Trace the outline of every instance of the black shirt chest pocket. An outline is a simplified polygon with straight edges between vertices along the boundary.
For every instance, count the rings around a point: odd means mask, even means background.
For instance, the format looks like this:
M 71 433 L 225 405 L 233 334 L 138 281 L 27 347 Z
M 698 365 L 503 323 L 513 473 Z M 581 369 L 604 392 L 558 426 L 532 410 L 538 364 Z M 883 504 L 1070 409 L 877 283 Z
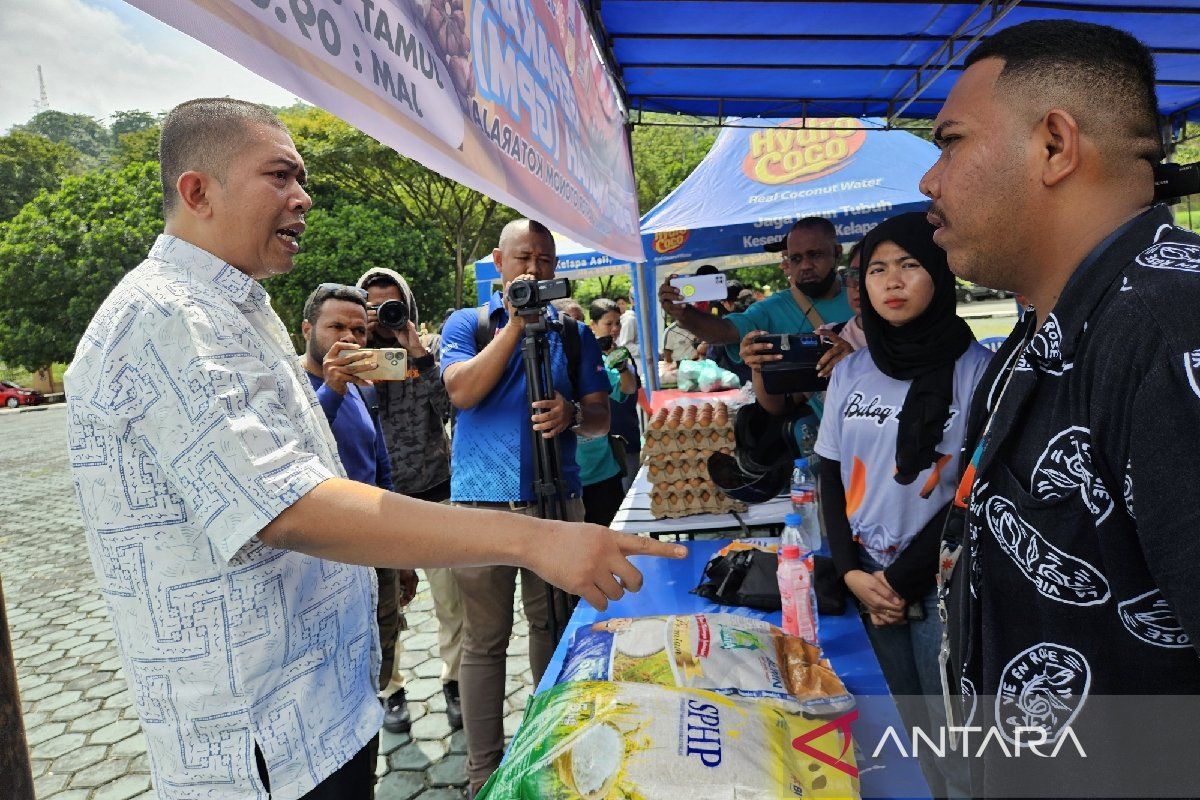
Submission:
M 1097 516 L 1112 512 L 1111 503 L 1100 502 L 1103 487 L 1081 481 L 1072 487 L 1062 476 L 1050 477 L 1035 472 L 1031 492 L 1003 463 L 993 463 L 972 500 L 972 511 L 987 550 L 997 547 L 1022 576 L 1013 587 L 1020 595 L 1020 586 L 1026 582 L 1044 598 L 1071 606 L 1084 607 L 1101 605 L 1109 601 L 1111 593 L 1096 532 Z

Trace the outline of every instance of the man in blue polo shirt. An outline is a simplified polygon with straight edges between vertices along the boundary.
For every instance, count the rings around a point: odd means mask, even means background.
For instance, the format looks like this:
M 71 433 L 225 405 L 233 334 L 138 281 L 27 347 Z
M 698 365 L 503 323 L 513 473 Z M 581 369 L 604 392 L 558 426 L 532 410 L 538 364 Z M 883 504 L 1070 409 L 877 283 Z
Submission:
M 836 267 L 842 253 L 833 223 L 822 217 L 805 217 L 794 223 L 787 236 L 781 267 L 788 279 L 789 291 L 775 293 L 753 304 L 745 311 L 720 317 L 700 311 L 691 305 L 682 303 L 682 294 L 667 281 L 660 287 L 659 298 L 665 312 L 673 317 L 681 327 L 711 344 L 724 344 L 731 359 L 740 363 L 739 346 L 742 339 L 753 331 L 763 331 L 777 334 L 810 332 L 825 324 L 845 322 L 854 316 L 843 288 L 836 278 Z
M 469 308 L 452 313 L 442 330 L 442 375 L 452 404 L 458 409 L 452 446 L 451 501 L 457 505 L 508 510 L 535 517 L 533 431 L 559 440 L 563 480 L 570 497 L 566 505 L 571 521 L 583 521 L 582 489 L 575 455 L 577 434 L 593 437 L 605 436 L 609 428 L 609 383 L 594 336 L 588 328 L 547 308 L 549 317 L 577 327 L 580 345 L 578 373 L 572 381 L 559 333 L 548 333 L 555 397 L 529 408 L 521 350 L 525 321 L 513 315 L 505 298 L 508 286 L 516 279 L 553 279 L 557 259 L 554 241 L 547 227 L 525 218 L 507 224 L 492 255 L 506 291 L 494 293 L 486 308 L 487 325 L 481 324 L 479 309 Z M 550 639 L 545 583 L 531 571 L 503 566 L 454 568 L 463 600 L 465 631 L 460 677 L 460 692 L 468 750 L 468 774 L 472 793 L 477 792 L 499 764 L 503 750 L 503 716 L 507 647 L 511 632 L 516 575 L 521 576 L 523 606 L 530 625 L 529 657 L 535 683 L 541 678 L 556 644 Z M 481 327 L 486 333 L 483 349 L 476 344 Z

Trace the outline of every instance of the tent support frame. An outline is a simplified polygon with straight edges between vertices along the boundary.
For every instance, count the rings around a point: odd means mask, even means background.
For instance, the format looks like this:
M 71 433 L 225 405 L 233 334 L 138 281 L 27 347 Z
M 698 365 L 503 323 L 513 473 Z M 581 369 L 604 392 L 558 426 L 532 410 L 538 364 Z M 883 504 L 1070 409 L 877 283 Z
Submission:
M 983 0 L 974 10 L 927 60 L 913 74 L 893 97 L 889 105 L 893 108 L 887 116 L 889 125 L 894 124 L 913 103 L 922 96 L 929 87 L 952 67 L 957 60 L 989 32 L 1019 4 L 1019 0 Z M 984 13 L 991 15 L 968 37 L 968 33 Z M 911 85 L 913 90 L 906 95 Z M 903 99 L 902 105 L 895 107 Z M 944 63 L 938 65 L 944 57 Z

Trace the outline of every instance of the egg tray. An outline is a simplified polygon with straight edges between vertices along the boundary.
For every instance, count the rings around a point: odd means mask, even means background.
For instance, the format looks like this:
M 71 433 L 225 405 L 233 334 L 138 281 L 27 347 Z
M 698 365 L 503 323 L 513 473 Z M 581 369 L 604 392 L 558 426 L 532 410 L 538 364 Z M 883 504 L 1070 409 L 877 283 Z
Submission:
M 641 459 L 647 468 L 647 477 L 651 484 L 669 485 L 679 480 L 698 478 L 707 483 L 711 481 L 707 466 L 708 459 L 713 451 L 703 450 L 692 456 L 661 454 Z M 721 448 L 719 452 L 731 455 L 733 451 L 728 448 Z
M 744 512 L 746 508 L 745 504 L 735 501 L 723 493 L 711 487 L 696 489 L 690 487 L 681 491 L 672 488 L 666 490 L 656 487 L 650 493 L 650 512 L 655 519 L 684 517 L 704 513 L 717 513 Z
M 733 429 L 729 426 L 710 426 L 706 428 L 646 430 L 643 454 L 647 456 L 663 455 L 684 453 L 689 450 L 705 450 L 710 451 L 726 448 L 733 448 L 735 442 Z

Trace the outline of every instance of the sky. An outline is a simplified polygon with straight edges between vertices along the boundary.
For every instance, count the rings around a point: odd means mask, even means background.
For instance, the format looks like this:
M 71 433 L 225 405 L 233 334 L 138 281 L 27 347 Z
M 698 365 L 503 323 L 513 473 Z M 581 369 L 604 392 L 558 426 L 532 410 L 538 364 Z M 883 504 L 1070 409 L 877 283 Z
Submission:
M 164 111 L 185 100 L 205 96 L 229 96 L 274 105 L 289 105 L 296 96 L 261 78 L 221 54 L 119 0 L 0 0 L 0 133 L 33 117 L 38 94 L 37 65 L 42 66 L 50 109 L 91 115 L 103 121 L 114 112 L 127 110 Z

